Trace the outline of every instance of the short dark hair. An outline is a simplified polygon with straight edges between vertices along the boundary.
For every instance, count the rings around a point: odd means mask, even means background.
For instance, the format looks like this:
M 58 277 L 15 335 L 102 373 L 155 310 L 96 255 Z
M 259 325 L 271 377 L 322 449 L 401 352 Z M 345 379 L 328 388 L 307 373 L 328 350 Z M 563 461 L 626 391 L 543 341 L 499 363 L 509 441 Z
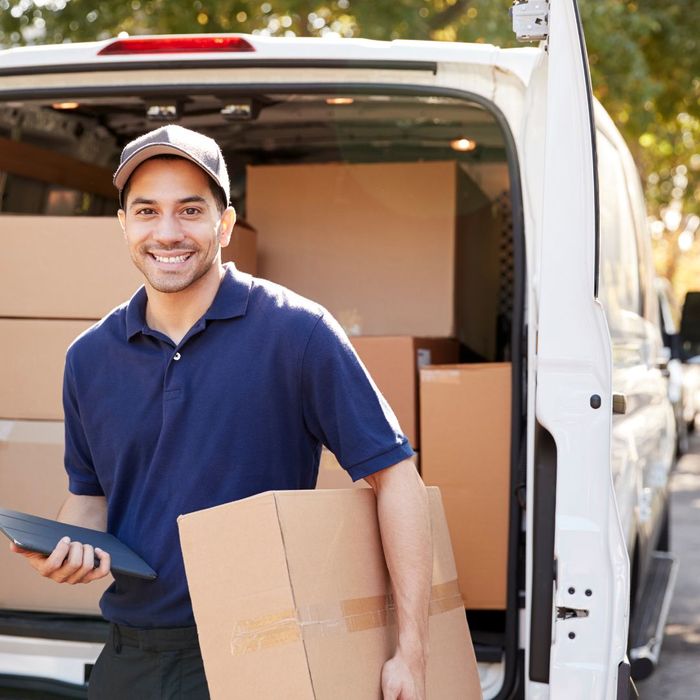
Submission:
M 227 197 L 219 185 L 203 170 L 202 171 L 207 177 L 208 184 L 215 201 L 217 210 L 219 214 L 223 214 L 228 206 Z M 181 160 L 192 163 L 189 159 L 173 154 L 160 154 L 147 159 L 148 160 Z M 125 210 L 129 190 L 131 177 L 133 177 L 133 172 L 124 185 L 121 194 L 121 200 Z

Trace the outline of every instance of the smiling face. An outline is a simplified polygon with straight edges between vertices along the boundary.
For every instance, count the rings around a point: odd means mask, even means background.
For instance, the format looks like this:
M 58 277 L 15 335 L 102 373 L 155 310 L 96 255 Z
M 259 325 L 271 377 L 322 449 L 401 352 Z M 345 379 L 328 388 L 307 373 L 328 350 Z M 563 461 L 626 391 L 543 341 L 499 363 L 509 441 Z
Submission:
M 220 272 L 220 247 L 228 244 L 235 219 L 234 210 L 230 207 L 220 214 L 207 176 L 201 168 L 186 159 L 162 160 L 155 158 L 146 161 L 135 170 L 130 179 L 127 199 L 118 214 L 133 262 L 144 276 L 148 285 L 159 292 L 174 293 L 190 288 L 210 276 L 218 279 Z

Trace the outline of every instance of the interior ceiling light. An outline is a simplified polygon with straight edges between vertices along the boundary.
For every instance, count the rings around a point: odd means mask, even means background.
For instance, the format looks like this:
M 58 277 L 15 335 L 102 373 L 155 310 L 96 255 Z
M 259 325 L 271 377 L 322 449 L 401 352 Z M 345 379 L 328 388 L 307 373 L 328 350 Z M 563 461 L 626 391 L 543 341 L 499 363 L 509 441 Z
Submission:
M 469 152 L 475 150 L 477 145 L 476 141 L 464 137 L 462 138 L 455 139 L 450 142 L 451 148 L 456 151 L 465 152 Z
M 164 104 L 156 104 L 148 105 L 146 111 L 146 116 L 149 121 L 174 121 L 178 119 L 180 115 L 180 111 L 176 103 Z
M 259 103 L 250 98 L 239 98 L 234 101 L 227 102 L 220 111 L 221 115 L 227 120 L 232 121 L 245 121 L 257 118 L 260 108 Z
M 78 102 L 59 102 L 52 104 L 52 108 L 58 110 L 71 110 L 76 109 L 80 106 Z
M 331 98 L 326 98 L 326 103 L 329 105 L 348 105 L 353 104 L 355 98 L 347 97 L 335 97 Z

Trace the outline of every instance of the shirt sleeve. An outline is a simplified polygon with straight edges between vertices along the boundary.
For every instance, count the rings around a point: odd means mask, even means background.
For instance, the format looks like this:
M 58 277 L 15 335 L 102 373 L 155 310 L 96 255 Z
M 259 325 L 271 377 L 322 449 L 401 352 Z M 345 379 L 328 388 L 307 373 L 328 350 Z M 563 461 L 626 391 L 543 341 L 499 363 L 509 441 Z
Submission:
M 94 469 L 91 453 L 80 416 L 74 377 L 70 361 L 70 356 L 67 356 L 64 372 L 63 398 L 65 437 L 64 465 L 69 477 L 69 491 L 74 494 L 79 495 L 102 496 L 104 493 Z
M 327 312 L 319 318 L 309 339 L 302 361 L 302 395 L 304 419 L 310 432 L 332 451 L 340 463 L 355 481 L 411 457 L 413 452 L 407 438 L 402 432 L 395 415 L 371 378 L 339 324 Z

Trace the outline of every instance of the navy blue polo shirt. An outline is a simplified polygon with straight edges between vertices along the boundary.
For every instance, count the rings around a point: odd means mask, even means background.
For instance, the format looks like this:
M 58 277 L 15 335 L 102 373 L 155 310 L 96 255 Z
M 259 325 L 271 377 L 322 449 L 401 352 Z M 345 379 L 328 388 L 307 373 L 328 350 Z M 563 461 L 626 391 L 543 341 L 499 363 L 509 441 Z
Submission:
M 106 496 L 108 507 L 108 531 L 127 544 L 159 573 L 155 582 L 119 575 L 100 601 L 103 614 L 108 620 L 138 628 L 194 625 L 176 523 L 178 515 L 225 503 L 271 489 L 312 489 L 316 483 L 321 445 L 329 446 L 355 481 L 413 455 L 394 415 L 361 364 L 340 326 L 322 307 L 276 284 L 244 274 L 229 265 L 211 306 L 177 346 L 163 334 L 149 328 L 145 319 L 147 297 L 144 288 L 82 335 L 69 348 L 66 359 L 64 389 L 66 443 L 65 462 L 72 494 Z

